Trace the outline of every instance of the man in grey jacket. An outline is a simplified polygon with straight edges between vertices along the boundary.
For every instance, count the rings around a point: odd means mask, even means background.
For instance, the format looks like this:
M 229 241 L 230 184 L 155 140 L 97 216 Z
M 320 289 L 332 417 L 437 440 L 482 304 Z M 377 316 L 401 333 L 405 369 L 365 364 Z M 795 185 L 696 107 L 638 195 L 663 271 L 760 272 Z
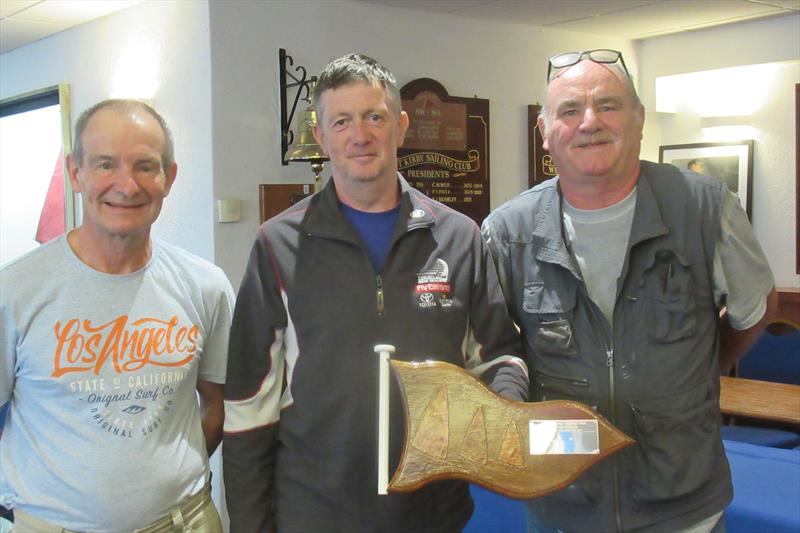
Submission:
M 706 532 L 722 527 L 721 513 L 732 498 L 730 475 L 719 432 L 719 374 L 742 355 L 773 315 L 776 301 L 772 274 L 739 202 L 721 183 L 707 177 L 638 159 L 645 113 L 620 53 L 610 50 L 562 53 L 550 59 L 546 100 L 538 125 L 560 175 L 527 191 L 495 210 L 482 228 L 498 265 L 498 272 L 510 310 L 522 332 L 531 371 L 531 400 L 572 399 L 588 404 L 638 441 L 637 445 L 596 466 L 563 491 L 529 503 L 529 521 L 532 531 L 679 531 Z

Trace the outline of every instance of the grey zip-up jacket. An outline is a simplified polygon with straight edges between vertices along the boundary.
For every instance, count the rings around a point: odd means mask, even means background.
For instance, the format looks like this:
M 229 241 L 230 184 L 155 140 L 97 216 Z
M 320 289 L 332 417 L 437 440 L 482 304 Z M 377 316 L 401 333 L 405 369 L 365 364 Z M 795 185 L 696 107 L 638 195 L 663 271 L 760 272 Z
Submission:
M 612 328 L 590 296 L 562 236 L 560 194 L 557 178 L 542 183 L 498 208 L 484 223 L 483 230 L 497 262 L 499 275 L 512 315 L 522 330 L 531 376 L 531 400 L 573 399 L 592 406 L 638 443 L 594 467 L 565 490 L 529 503 L 542 523 L 567 531 L 625 531 L 646 530 L 673 531 L 696 523 L 722 510 L 732 498 L 730 472 L 721 441 L 719 427 L 718 309 L 713 294 L 713 264 L 715 245 L 719 236 L 724 185 L 709 178 L 687 175 L 672 166 L 642 162 L 632 229 L 617 289 Z
M 515 399 L 526 399 L 528 384 L 519 336 L 509 316 L 490 255 L 477 227 L 470 219 L 422 195 L 398 175 L 401 200 L 389 254 L 382 273 L 377 275 L 357 234 L 340 211 L 333 180 L 320 193 L 302 201 L 260 227 L 238 295 L 232 325 L 226 392 L 226 415 L 223 451 L 225 482 L 232 533 L 266 532 L 274 523 L 280 532 L 374 532 L 457 531 L 467 523 L 473 508 L 466 482 L 441 480 L 409 494 L 377 495 L 377 358 L 372 348 L 381 342 L 396 345 L 395 358 L 403 360 L 439 359 L 476 371 L 489 368 L 495 390 Z M 390 468 L 397 466 L 404 429 L 400 395 L 395 388 L 392 399 Z

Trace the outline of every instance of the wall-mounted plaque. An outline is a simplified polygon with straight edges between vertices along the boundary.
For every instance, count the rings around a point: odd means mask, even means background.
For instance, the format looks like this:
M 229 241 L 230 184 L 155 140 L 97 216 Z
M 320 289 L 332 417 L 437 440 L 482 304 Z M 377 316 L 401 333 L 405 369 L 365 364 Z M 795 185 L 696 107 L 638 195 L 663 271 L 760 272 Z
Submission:
M 421 78 L 410 82 L 401 89 L 402 105 L 409 117 L 410 123 L 403 147 L 398 150 L 398 168 L 411 185 L 431 197 L 465 214 L 480 224 L 490 211 L 489 171 L 489 100 L 484 99 L 449 96 L 447 90 L 438 82 L 429 78 Z
M 531 187 L 557 175 L 557 169 L 548 151 L 543 148 L 543 137 L 537 126 L 538 118 L 542 107 L 538 105 L 528 105 L 528 152 L 529 156 L 528 175 L 528 186 Z

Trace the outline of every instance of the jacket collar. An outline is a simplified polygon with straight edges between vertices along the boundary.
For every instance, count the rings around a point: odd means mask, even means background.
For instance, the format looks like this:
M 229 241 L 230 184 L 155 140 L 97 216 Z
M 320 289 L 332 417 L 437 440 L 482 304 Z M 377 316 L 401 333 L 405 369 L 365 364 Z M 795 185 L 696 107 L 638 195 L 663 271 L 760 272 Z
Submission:
M 572 259 L 562 232 L 562 205 L 563 198 L 559 183 L 560 177 L 556 177 L 542 204 L 540 212 L 536 214 L 534 230 L 532 237 L 538 244 L 536 254 L 538 260 L 562 265 L 580 278 L 579 270 Z M 628 247 L 628 251 L 636 244 L 645 240 L 668 233 L 668 228 L 664 225 L 659 206 L 650 181 L 648 162 L 642 161 L 640 175 L 637 181 L 636 203 Z
M 559 183 L 560 177 L 557 176 L 543 192 L 544 196 L 538 212 L 534 213 L 534 227 L 531 240 L 536 244 L 535 248 L 536 258 L 540 261 L 557 264 L 571 271 L 577 278 L 581 278 L 579 268 L 575 265 L 562 234 L 561 207 L 562 195 Z
M 308 234 L 345 240 L 359 243 L 354 230 L 340 209 L 334 181 L 331 177 L 322 190 L 312 198 L 302 224 L 303 231 Z M 393 241 L 401 235 L 409 231 L 434 225 L 436 220 L 432 201 L 411 187 L 399 172 L 398 174 L 399 198 L 398 222 L 395 227 Z
M 642 160 L 640 175 L 637 182 L 636 203 L 628 249 L 645 240 L 668 233 L 669 229 L 664 224 L 658 200 L 653 190 L 650 176 L 648 172 L 650 163 Z

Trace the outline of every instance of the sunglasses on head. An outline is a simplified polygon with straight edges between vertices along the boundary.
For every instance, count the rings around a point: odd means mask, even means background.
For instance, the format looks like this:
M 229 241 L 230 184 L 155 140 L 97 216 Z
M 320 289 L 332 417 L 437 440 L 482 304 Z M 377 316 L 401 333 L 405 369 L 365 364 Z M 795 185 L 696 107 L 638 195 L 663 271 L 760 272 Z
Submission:
M 607 64 L 613 64 L 619 61 L 627 76 L 630 76 L 626 66 L 621 52 L 615 50 L 605 49 L 597 49 L 593 50 L 580 52 L 567 52 L 555 55 L 549 59 L 547 78 L 547 83 L 551 82 L 559 70 L 572 66 L 578 63 L 585 57 L 596 63 Z

